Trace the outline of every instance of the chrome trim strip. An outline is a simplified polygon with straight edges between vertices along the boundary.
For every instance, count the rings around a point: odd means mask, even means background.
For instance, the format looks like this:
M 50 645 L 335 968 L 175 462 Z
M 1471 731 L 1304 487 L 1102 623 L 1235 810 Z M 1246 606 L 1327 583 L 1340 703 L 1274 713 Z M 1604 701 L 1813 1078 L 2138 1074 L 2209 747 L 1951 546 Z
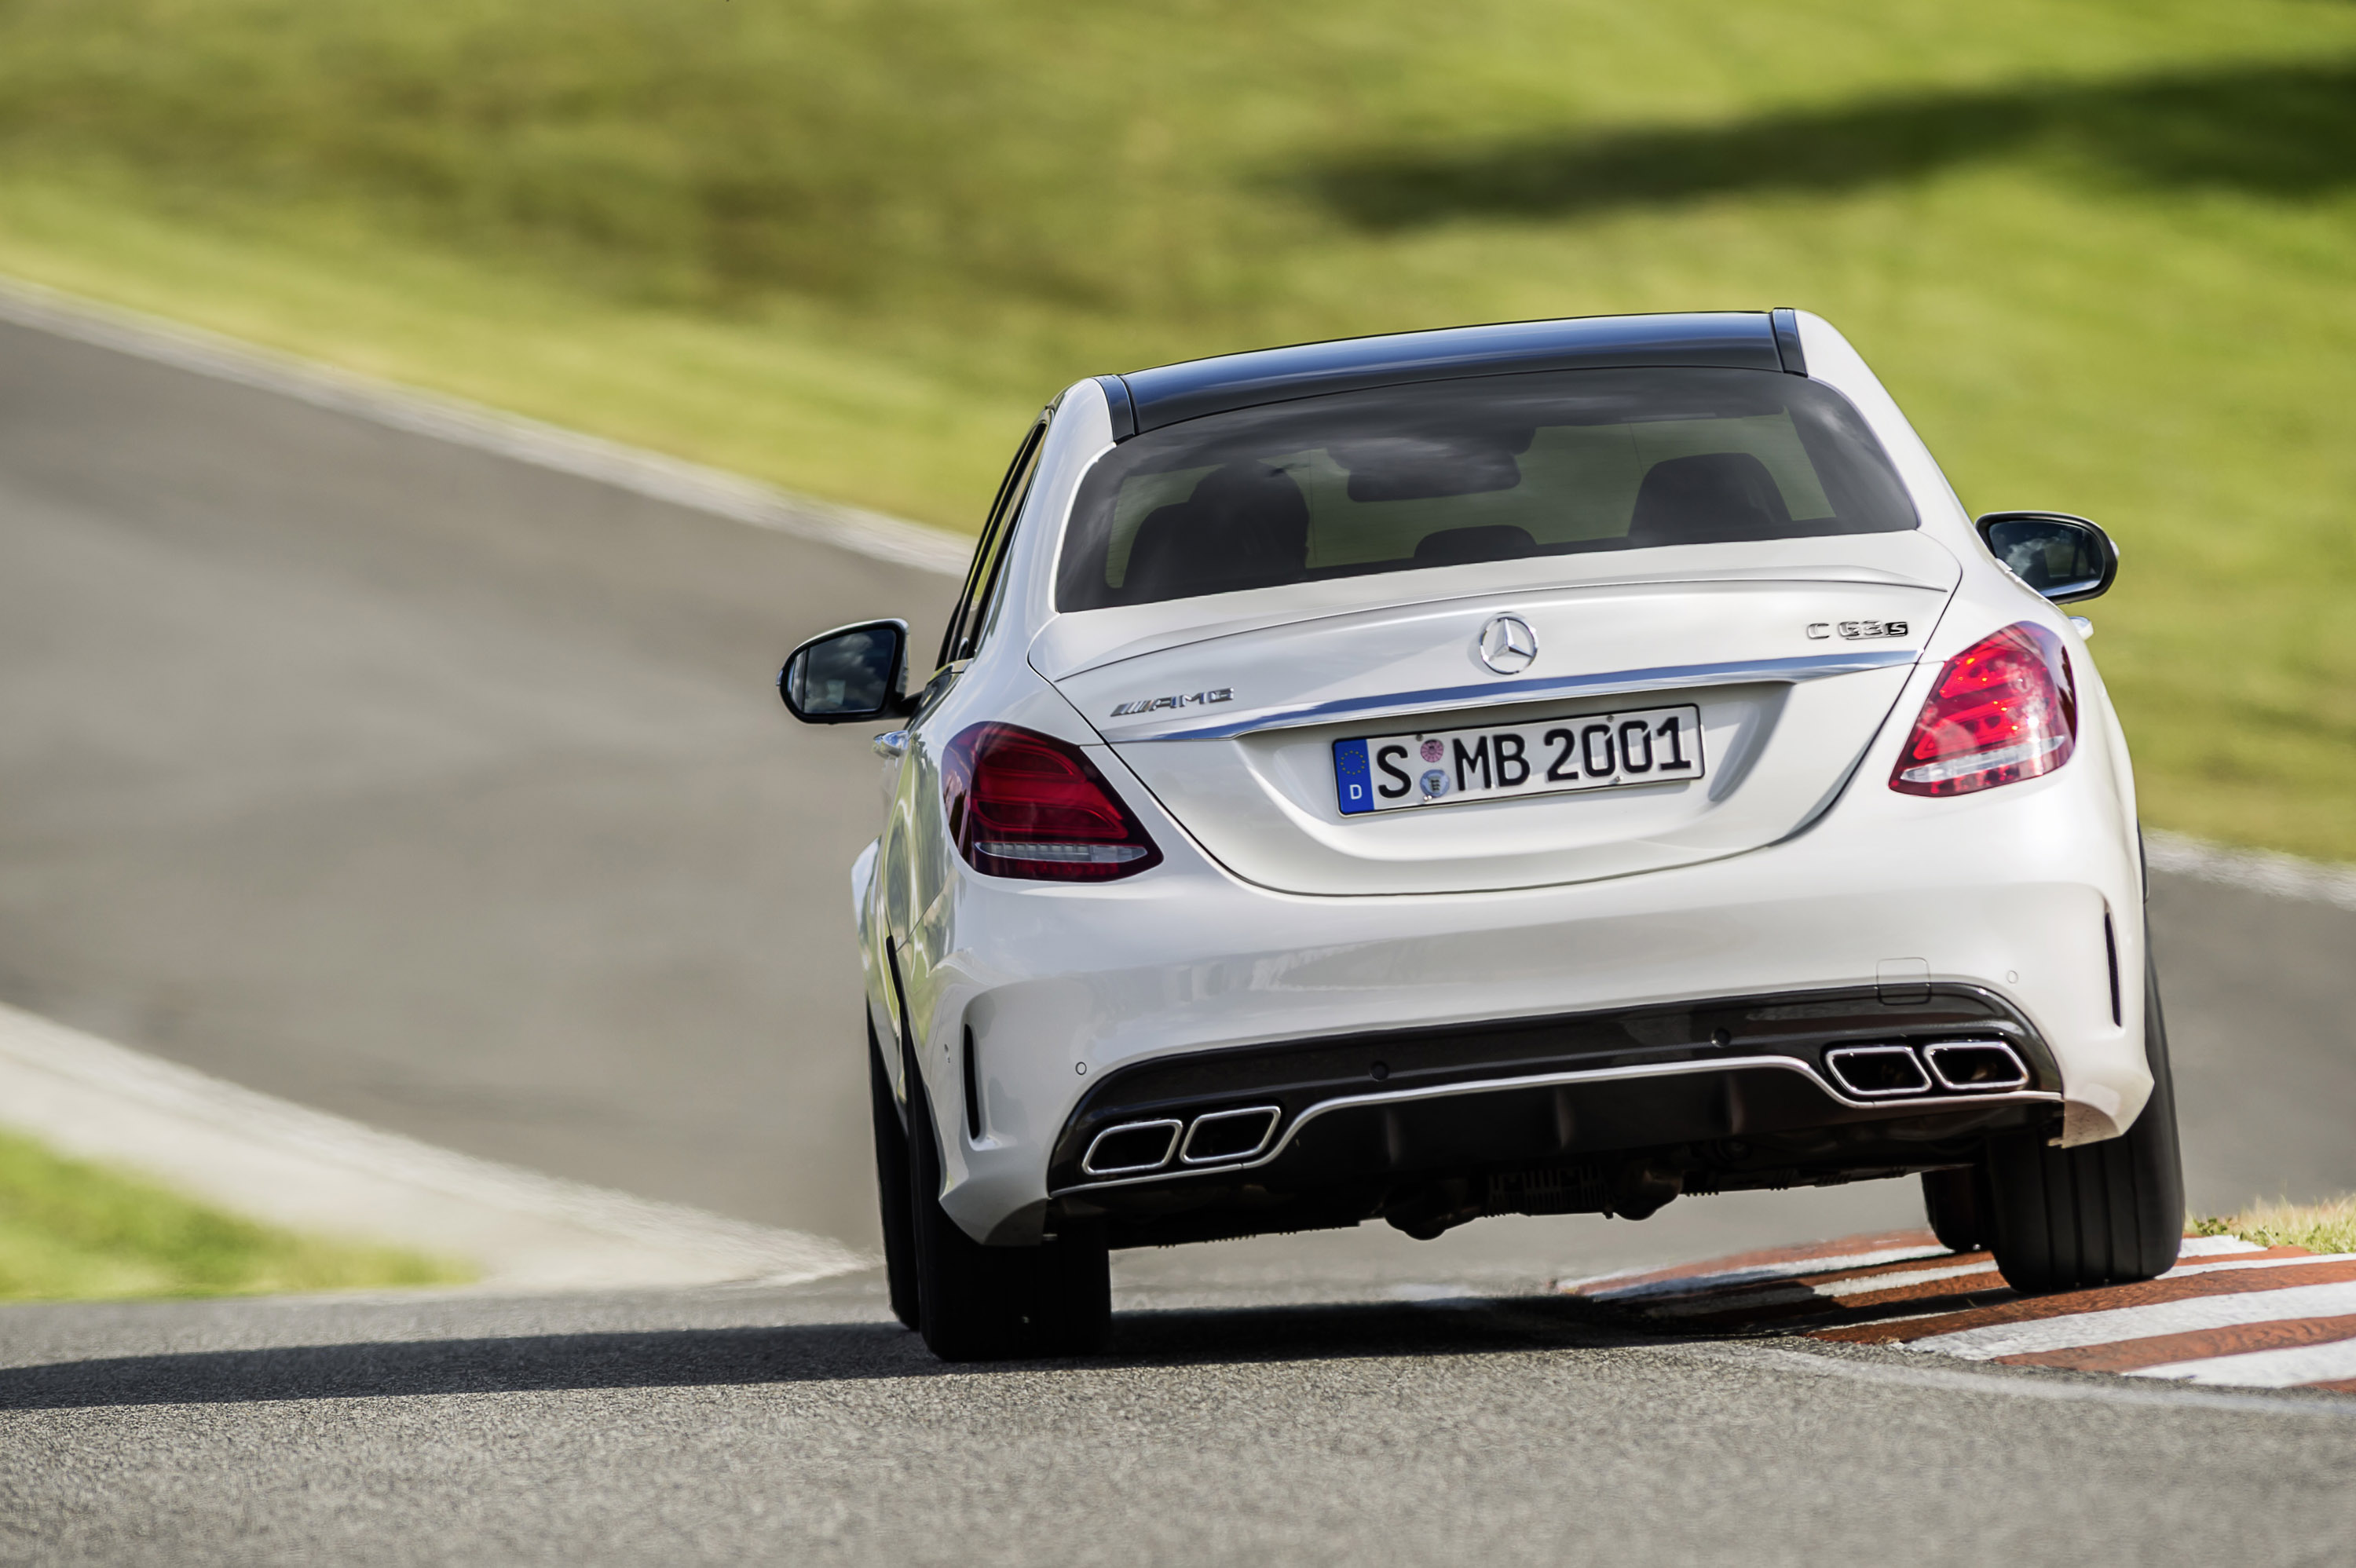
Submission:
M 1968 1099 L 1912 1100 L 1902 1104 L 1851 1098 L 1803 1061 L 1787 1056 L 1762 1056 L 1582 1070 L 1349 1095 L 1319 1102 L 1302 1112 L 1274 1147 L 1256 1159 L 1223 1165 L 1184 1168 L 1110 1181 L 1097 1181 L 1055 1189 L 1051 1196 L 1183 1176 L 1233 1172 L 1266 1165 L 1280 1157 L 1303 1127 L 1319 1115 L 1339 1109 L 1404 1103 L 1494 1092 L 1760 1068 L 1794 1072 L 1806 1078 L 1835 1102 L 1849 1109 L 1894 1111 L 1922 1105 L 1978 1105 L 2027 1103 L 2062 1103 L 2061 1093 L 2038 1091 L 1969 1095 Z
M 1089 1175 L 1112 1174 L 1132 1171 L 1155 1172 L 1168 1165 L 1177 1147 L 1183 1124 L 1176 1119 L 1156 1119 L 1121 1124 L 1104 1129 L 1093 1139 L 1081 1163 L 1083 1172 Z M 1098 1149 L 1107 1138 L 1123 1134 L 1167 1128 L 1167 1138 L 1161 1156 L 1153 1162 L 1114 1167 L 1100 1174 L 1092 1164 Z
M 1793 682 L 1913 664 L 1921 656 L 1915 649 L 1876 649 L 1840 654 L 1634 669 L 1591 674 L 1515 679 L 1349 699 L 1266 711 L 1248 717 L 1143 731 L 1113 732 L 1099 722 L 1098 727 L 1112 743 L 1142 741 L 1229 738 L 1260 731 L 1462 708 L 1496 706 L 1560 697 L 1601 695 L 1761 680 Z

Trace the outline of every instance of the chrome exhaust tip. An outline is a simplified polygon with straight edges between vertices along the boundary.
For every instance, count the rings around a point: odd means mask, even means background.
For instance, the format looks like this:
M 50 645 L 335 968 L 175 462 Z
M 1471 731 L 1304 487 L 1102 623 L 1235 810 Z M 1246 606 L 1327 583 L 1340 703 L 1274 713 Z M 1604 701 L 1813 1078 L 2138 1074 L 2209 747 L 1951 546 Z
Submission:
M 1280 1113 L 1277 1106 L 1265 1106 L 1213 1113 L 1196 1118 L 1188 1131 L 1179 1155 L 1181 1164 L 1194 1166 L 1230 1162 L 1248 1158 L 1260 1153 L 1274 1133 Z
M 2030 1078 L 2025 1064 L 2009 1045 L 2000 1040 L 1982 1040 L 1937 1042 L 1924 1047 L 1922 1053 L 1941 1087 L 1956 1093 L 1997 1093 L 2025 1088 Z
M 1885 1099 L 1923 1094 L 1931 1090 L 1932 1081 L 1911 1047 L 1896 1044 L 1838 1047 L 1825 1052 L 1825 1067 L 1845 1092 L 1859 1099 Z
M 1174 1118 L 1119 1125 L 1103 1131 L 1093 1139 L 1080 1165 L 1084 1173 L 1093 1177 L 1108 1177 L 1153 1171 L 1169 1163 L 1183 1125 Z

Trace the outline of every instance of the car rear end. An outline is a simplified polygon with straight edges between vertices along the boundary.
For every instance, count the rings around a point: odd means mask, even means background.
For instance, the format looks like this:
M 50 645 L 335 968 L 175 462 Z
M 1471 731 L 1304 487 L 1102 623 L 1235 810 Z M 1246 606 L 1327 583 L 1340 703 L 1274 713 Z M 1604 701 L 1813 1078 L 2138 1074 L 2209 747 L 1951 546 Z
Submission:
M 1494 1212 L 1613 1211 L 1632 1218 L 1680 1194 L 1879 1177 L 1955 1163 L 1992 1136 L 2107 1136 L 2134 1118 L 2151 1079 L 2142 1058 L 2140 878 L 2124 748 L 2083 643 L 2065 618 L 1979 550 L 1937 471 L 1873 381 L 1830 329 L 1810 318 L 1770 324 L 1737 344 L 1757 362 L 1566 364 L 1424 378 L 1312 380 L 1215 404 L 1217 378 L 1190 369 L 1158 396 L 1150 376 L 1082 385 L 1059 411 L 1062 464 L 1042 464 L 1040 508 L 1017 541 L 1019 651 L 980 658 L 938 714 L 936 769 L 955 858 L 908 928 L 925 951 L 917 1013 L 968 1106 L 942 1204 L 976 1237 L 1019 1243 L 1062 1223 L 1102 1221 L 1118 1246 L 1355 1222 L 1378 1215 L 1417 1235 Z

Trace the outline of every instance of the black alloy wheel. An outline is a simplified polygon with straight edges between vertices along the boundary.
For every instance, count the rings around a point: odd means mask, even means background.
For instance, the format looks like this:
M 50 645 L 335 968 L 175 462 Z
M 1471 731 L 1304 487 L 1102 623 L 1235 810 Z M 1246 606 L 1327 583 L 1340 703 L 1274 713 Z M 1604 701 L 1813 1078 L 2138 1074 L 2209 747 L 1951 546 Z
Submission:
M 928 1348 L 943 1360 L 966 1361 L 1086 1355 L 1102 1349 L 1110 1332 L 1108 1251 L 1101 1226 L 1073 1228 L 1037 1246 L 986 1246 L 970 1239 L 939 1204 L 943 1168 L 928 1099 L 912 1057 L 905 1060 L 908 1084 L 909 1182 L 921 1332 Z
M 900 1107 L 885 1070 L 871 1017 L 867 1030 L 871 1072 L 871 1093 L 879 1206 L 890 1304 L 894 1317 L 911 1331 L 920 1328 L 918 1280 L 914 1223 L 910 1196 L 910 1156 Z
M 2185 1211 L 2176 1108 L 2156 973 L 2147 957 L 2146 979 L 2146 1051 L 2155 1083 L 2149 1101 L 2127 1132 L 2119 1137 L 2065 1149 L 2052 1147 L 2034 1134 L 1991 1140 L 1987 1156 L 1988 1243 L 2006 1282 L 2024 1295 L 2150 1279 L 2174 1266 L 2180 1247 Z

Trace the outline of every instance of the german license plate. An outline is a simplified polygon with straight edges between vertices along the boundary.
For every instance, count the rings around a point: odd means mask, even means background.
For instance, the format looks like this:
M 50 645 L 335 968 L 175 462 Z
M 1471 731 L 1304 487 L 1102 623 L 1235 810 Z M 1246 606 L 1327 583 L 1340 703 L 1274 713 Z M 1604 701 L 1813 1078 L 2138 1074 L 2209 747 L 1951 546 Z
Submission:
M 1344 815 L 1400 809 L 1437 803 L 1636 785 L 1703 777 L 1704 759 L 1697 706 L 1683 705 L 1514 725 L 1338 740 L 1333 746 L 1338 802 Z

